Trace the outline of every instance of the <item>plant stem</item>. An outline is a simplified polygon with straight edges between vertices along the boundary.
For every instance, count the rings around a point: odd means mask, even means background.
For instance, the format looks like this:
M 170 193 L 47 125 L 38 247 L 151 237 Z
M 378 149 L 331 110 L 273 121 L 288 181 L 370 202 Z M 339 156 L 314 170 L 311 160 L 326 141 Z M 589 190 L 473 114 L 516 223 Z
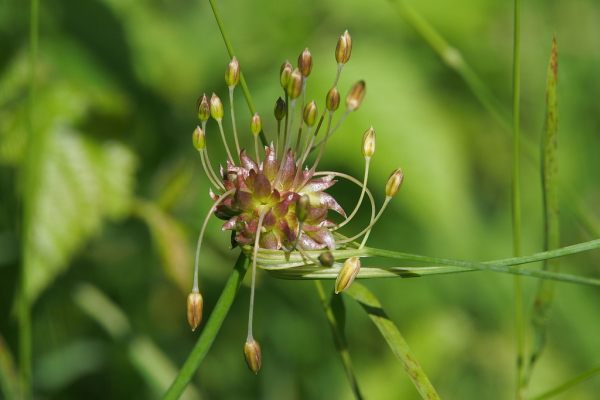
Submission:
M 30 41 L 29 56 L 30 68 L 27 119 L 28 141 L 27 147 L 28 153 L 26 160 L 24 178 L 24 199 L 22 253 L 19 288 L 17 296 L 18 310 L 19 342 L 19 367 L 21 390 L 22 395 L 25 400 L 31 396 L 32 363 L 32 337 L 31 306 L 27 290 L 28 274 L 28 267 L 31 249 L 28 249 L 33 222 L 33 209 L 35 205 L 35 197 L 41 164 L 39 160 L 45 145 L 45 133 L 38 138 L 34 129 L 36 65 L 39 33 L 39 0 L 30 0 Z
M 216 5 L 215 0 L 209 0 L 212 9 L 230 57 L 232 59 L 235 55 L 233 48 L 230 41 L 222 19 L 219 11 Z M 249 91 L 244 77 L 243 72 L 240 72 L 240 83 L 245 97 L 250 110 L 251 116 L 257 113 L 256 109 L 254 105 Z M 268 146 L 268 144 L 263 130 L 261 130 L 260 135 L 261 141 L 264 146 Z
M 362 398 L 355 376 L 348 349 L 347 342 L 342 332 L 328 301 L 321 282 L 318 280 L 314 280 L 316 288 L 328 322 L 332 331 L 334 342 L 339 353 L 351 388 L 356 399 L 361 400 Z
M 564 383 L 538 396 L 532 398 L 529 400 L 542 400 L 550 398 L 558 394 L 587 379 L 595 374 L 600 372 L 600 366 L 595 367 L 576 376 Z
M 233 270 L 209 318 L 207 323 L 198 340 L 183 366 L 180 370 L 175 380 L 165 394 L 162 400 L 177 400 L 190 381 L 206 355 L 219 331 L 222 324 L 242 283 L 244 277 L 248 269 L 249 259 L 241 252 Z
M 520 145 L 519 136 L 520 114 L 520 0 L 515 0 L 514 5 L 514 35 L 513 58 L 513 162 L 512 191 L 513 247 L 514 256 L 518 258 L 521 254 L 521 220 L 520 197 L 519 174 L 519 153 Z M 525 333 L 523 311 L 522 286 L 520 275 L 515 275 L 514 282 L 515 323 L 517 347 L 517 399 L 525 399 L 524 387 L 525 381 L 524 376 L 526 368 L 525 363 Z

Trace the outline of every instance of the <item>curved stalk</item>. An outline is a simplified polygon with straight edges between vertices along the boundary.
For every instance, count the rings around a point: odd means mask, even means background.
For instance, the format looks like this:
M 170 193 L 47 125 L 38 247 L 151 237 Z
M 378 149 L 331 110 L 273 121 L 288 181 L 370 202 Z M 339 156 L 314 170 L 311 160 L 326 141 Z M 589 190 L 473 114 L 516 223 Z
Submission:
M 371 157 L 365 157 L 366 162 L 365 169 L 365 174 L 362 187 L 361 193 L 359 199 L 355 208 L 348 218 L 344 221 L 331 230 L 336 230 L 342 227 L 348 223 L 355 216 L 359 209 L 362 203 L 367 185 L 369 169 L 370 161 Z
M 235 162 L 229 149 L 226 139 L 222 124 L 222 120 L 220 119 L 217 120 L 219 126 L 223 142 L 227 153 L 229 158 L 230 159 L 232 164 L 235 165 Z
M 233 92 L 235 88 L 235 86 L 230 86 L 229 89 L 230 106 L 232 123 L 235 142 L 238 157 L 240 157 L 240 152 L 241 154 L 238 138 L 236 125 L 234 109 Z M 241 162 L 241 157 L 240 159 L 240 164 Z

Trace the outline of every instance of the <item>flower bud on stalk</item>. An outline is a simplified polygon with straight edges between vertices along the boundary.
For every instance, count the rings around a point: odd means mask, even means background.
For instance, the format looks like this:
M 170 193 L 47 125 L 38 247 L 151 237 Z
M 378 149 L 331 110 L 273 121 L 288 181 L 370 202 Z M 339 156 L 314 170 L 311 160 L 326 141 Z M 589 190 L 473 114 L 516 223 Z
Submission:
M 295 69 L 290 76 L 289 81 L 287 88 L 287 92 L 291 100 L 297 99 L 301 93 L 302 83 L 302 76 L 299 69 Z
M 279 121 L 283 119 L 285 117 L 286 113 L 286 105 L 284 100 L 280 97 L 279 98 L 276 102 L 275 106 L 274 111 L 275 118 Z
M 198 150 L 204 150 L 206 144 L 206 140 L 205 135 L 201 128 L 197 126 L 193 133 L 193 143 L 194 147 Z
M 304 52 L 301 53 L 298 59 L 298 67 L 303 77 L 308 77 L 311 72 L 312 68 L 312 57 L 310 52 L 307 47 Z
M 237 85 L 239 81 L 240 77 L 240 66 L 235 56 L 228 65 L 225 74 L 225 79 L 226 83 L 229 87 Z
M 352 39 L 347 30 L 346 30 L 339 40 L 335 52 L 335 56 L 338 64 L 343 64 L 347 63 L 350 57 L 352 49 Z
M 246 362 L 250 370 L 256 374 L 257 374 L 261 366 L 262 360 L 261 350 L 259 344 L 256 340 L 252 339 L 252 341 L 246 341 L 244 347 L 244 354 Z
M 211 115 L 215 120 L 219 120 L 223 118 L 224 112 L 223 105 L 220 99 L 213 92 L 213 94 L 210 101 L 210 111 Z
M 187 302 L 187 316 L 188 322 L 192 329 L 194 331 L 201 321 L 202 317 L 203 305 L 203 301 L 202 296 L 198 293 L 193 292 L 188 295 Z
M 340 96 L 339 92 L 336 87 L 333 87 L 328 93 L 326 99 L 326 105 L 328 110 L 333 111 L 337 110 L 339 108 L 340 100 Z
M 354 111 L 359 108 L 364 98 L 365 94 L 366 87 L 365 86 L 365 82 L 361 80 L 354 85 L 351 89 L 346 99 L 346 103 L 349 111 Z
M 357 257 L 351 257 L 345 261 L 340 272 L 336 281 L 335 290 L 336 294 L 347 289 L 351 285 L 353 281 L 356 277 L 360 269 L 360 259 Z
M 313 100 L 305 106 L 304 113 L 303 115 L 304 121 L 307 125 L 313 127 L 316 122 L 318 115 L 317 116 L 318 112 L 315 102 Z
M 294 69 L 292 65 L 289 61 L 287 61 L 281 66 L 280 73 L 280 83 L 284 90 L 288 90 L 287 89 L 289 83 L 290 77 Z
M 210 116 L 210 102 L 206 94 L 204 94 L 198 99 L 197 106 L 197 114 L 199 119 L 204 122 L 208 120 Z
M 322 266 L 327 267 L 332 267 L 334 264 L 335 259 L 334 258 L 331 252 L 327 251 L 322 253 L 321 253 L 318 258 L 318 259 Z
M 386 196 L 391 198 L 396 196 L 402 184 L 403 180 L 403 174 L 401 168 L 396 169 L 390 176 L 386 184 L 385 192 Z
M 362 148 L 362 154 L 366 157 L 370 158 L 374 154 L 376 147 L 376 137 L 375 132 L 372 126 L 365 132 L 363 137 Z
M 298 221 L 303 222 L 305 221 L 307 217 L 310 210 L 310 200 L 309 196 L 305 194 L 305 195 L 300 196 L 296 204 L 296 211 L 295 211 Z
M 256 114 L 252 117 L 250 125 L 251 131 L 254 135 L 258 135 L 262 129 L 262 123 L 261 119 L 257 113 L 254 113 Z

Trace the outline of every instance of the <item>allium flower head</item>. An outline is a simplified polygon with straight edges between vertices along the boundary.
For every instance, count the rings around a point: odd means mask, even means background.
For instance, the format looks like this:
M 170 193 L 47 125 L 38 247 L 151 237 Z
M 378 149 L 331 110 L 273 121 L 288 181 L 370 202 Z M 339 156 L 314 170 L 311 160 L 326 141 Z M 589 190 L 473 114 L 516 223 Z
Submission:
M 357 141 L 365 160 L 365 173 L 363 182 L 341 172 L 317 172 L 317 168 L 329 138 L 338 128 L 349 113 L 357 110 L 365 99 L 365 81 L 358 82 L 349 89 L 344 112 L 332 128 L 333 115 L 340 106 L 341 100 L 337 84 L 342 68 L 349 60 L 352 48 L 352 39 L 347 31 L 342 35 L 335 51 L 337 70 L 333 86 L 322 98 L 320 118 L 316 100 L 306 101 L 306 84 L 313 67 L 313 57 L 308 49 L 301 53 L 296 68 L 287 60 L 281 67 L 279 77 L 285 99 L 279 97 L 275 103 L 274 114 L 277 124 L 277 135 L 267 147 L 261 117 L 255 112 L 249 124 L 254 141 L 254 151 L 240 148 L 234 111 L 233 92 L 238 82 L 244 83 L 239 62 L 234 57 L 227 67 L 225 77 L 228 88 L 235 151 L 231 152 L 222 122 L 225 112 L 222 102 L 215 93 L 210 100 L 204 94 L 197 102 L 197 112 L 202 125 L 193 132 L 193 142 L 200 155 L 207 176 L 214 187 L 209 194 L 214 202 L 203 226 L 198 243 L 192 293 L 188 302 L 188 318 L 193 329 L 201 322 L 202 303 L 190 301 L 200 298 L 198 284 L 198 264 L 203 235 L 208 221 L 212 214 L 225 221 L 221 230 L 231 232 L 231 247 L 241 247 L 244 254 L 252 259 L 252 282 L 248 334 L 244 352 L 249 368 L 256 373 L 261 365 L 260 347 L 252 335 L 253 307 L 256 267 L 264 268 L 274 276 L 291 277 L 297 267 L 336 271 L 336 293 L 347 289 L 355 278 L 361 279 L 361 263 L 356 251 L 363 248 L 372 228 L 389 202 L 398 192 L 403 180 L 403 175 L 400 169 L 393 172 L 385 188 L 386 200 L 376 216 L 373 196 L 367 187 L 369 165 L 375 152 L 375 132 L 372 126 L 366 131 L 361 144 Z M 361 194 L 351 214 L 347 214 L 327 190 L 337 182 L 336 178 L 347 179 L 361 187 Z M 205 134 L 209 111 L 218 124 L 222 141 L 228 156 L 216 174 L 208 155 L 211 135 Z M 366 194 L 372 205 L 371 222 L 359 233 L 349 237 L 337 232 L 355 216 Z M 330 210 L 346 219 L 338 224 L 330 219 Z M 363 235 L 362 244 L 354 241 Z M 259 146 L 259 136 L 263 144 Z

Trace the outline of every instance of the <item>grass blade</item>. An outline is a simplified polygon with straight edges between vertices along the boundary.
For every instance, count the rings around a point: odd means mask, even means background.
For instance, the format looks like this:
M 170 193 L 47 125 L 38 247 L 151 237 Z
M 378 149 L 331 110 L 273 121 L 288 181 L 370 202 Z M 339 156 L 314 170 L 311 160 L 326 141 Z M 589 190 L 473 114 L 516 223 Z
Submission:
M 329 303 L 320 281 L 316 279 L 315 283 L 319 296 L 332 332 L 334 342 L 336 349 L 340 355 L 349 383 L 356 399 L 361 400 L 362 398 L 355 376 L 352 365 L 344 332 L 345 320 L 345 308 L 342 296 L 331 296 L 331 303 Z
M 421 395 L 423 399 L 433 400 L 439 398 L 434 388 L 409 349 L 408 345 L 395 325 L 388 317 L 375 296 L 363 285 L 358 282 L 354 282 L 345 292 L 360 304 L 377 327 L 395 355 L 402 363 L 406 371 Z
M 557 137 L 558 131 L 557 108 L 557 58 L 556 35 L 553 42 L 546 84 L 546 115 L 545 126 L 542 141 L 542 180 L 545 216 L 545 250 L 553 250 L 559 248 L 560 242 L 558 191 L 558 172 Z M 535 338 L 530 357 L 530 376 L 533 365 L 540 355 L 545 345 L 547 334 L 547 327 L 555 291 L 554 282 L 547 280 L 541 280 L 533 306 L 532 323 L 534 328 Z M 543 270 L 559 272 L 559 259 L 550 259 L 543 262 Z
M 600 372 L 600 365 L 595 367 L 574 377 L 568 381 L 538 396 L 532 398 L 529 400 L 542 400 L 547 399 L 559 394 L 577 384 L 587 379 L 595 374 Z
M 249 260 L 242 252 L 240 255 L 218 301 L 205 326 L 196 344 L 178 374 L 175 380 L 164 395 L 162 400 L 174 400 L 178 399 L 190 381 L 192 377 L 200 365 L 211 346 L 226 316 L 241 285 L 249 265 Z

